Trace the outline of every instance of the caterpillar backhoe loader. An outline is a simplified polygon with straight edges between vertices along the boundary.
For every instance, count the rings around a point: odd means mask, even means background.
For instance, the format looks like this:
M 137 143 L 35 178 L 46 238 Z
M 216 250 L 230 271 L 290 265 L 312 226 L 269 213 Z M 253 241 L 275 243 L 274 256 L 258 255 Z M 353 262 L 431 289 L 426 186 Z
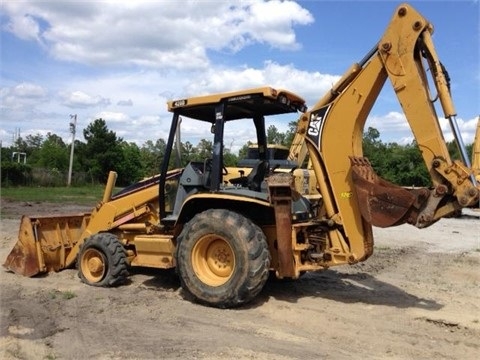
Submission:
M 456 113 L 450 93 L 448 77 L 438 58 L 431 37 L 433 25 L 408 4 L 402 4 L 396 10 L 383 36 L 366 57 L 356 64 L 307 112 L 302 98 L 290 92 L 267 87 L 177 100 L 168 102 L 168 109 L 173 115 L 165 156 L 158 176 L 135 184 L 112 196 L 115 174 L 111 172 L 103 199 L 91 213 L 60 217 L 24 217 L 20 227 L 19 240 L 6 261 L 5 268 L 27 276 L 77 265 L 79 276 L 85 283 L 96 286 L 112 286 L 123 283 L 131 266 L 175 268 L 184 289 L 201 303 L 221 308 L 238 306 L 252 300 L 261 291 L 271 271 L 279 278 L 298 278 L 303 272 L 320 270 L 343 264 L 354 264 L 365 260 L 373 253 L 374 243 L 372 226 L 388 227 L 408 223 L 420 228 L 426 228 L 440 219 L 478 202 L 480 189 L 475 182 L 455 120 Z M 362 133 L 367 116 L 387 79 L 391 84 L 406 116 L 431 177 L 431 188 L 406 189 L 379 178 L 362 154 Z M 321 198 L 312 201 L 294 189 L 292 173 L 271 171 L 266 154 L 265 118 L 279 113 L 300 113 L 297 135 L 310 158 Z M 254 122 L 260 158 L 247 176 L 230 172 L 223 165 L 224 129 L 232 123 L 249 119 Z M 209 124 L 213 133 L 213 156 L 200 162 L 192 162 L 182 169 L 168 169 L 178 125 L 188 120 Z M 449 119 L 462 155 L 462 161 L 451 161 L 432 100 L 438 98 L 445 117 Z M 437 95 L 430 93 L 429 73 Z

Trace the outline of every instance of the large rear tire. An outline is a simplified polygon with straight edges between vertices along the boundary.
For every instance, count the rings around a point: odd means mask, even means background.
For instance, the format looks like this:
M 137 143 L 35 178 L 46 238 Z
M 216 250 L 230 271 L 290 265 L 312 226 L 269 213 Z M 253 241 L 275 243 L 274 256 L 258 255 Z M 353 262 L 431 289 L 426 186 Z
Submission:
M 112 287 L 124 284 L 128 276 L 128 266 L 126 258 L 126 252 L 123 246 L 115 235 L 108 233 L 99 233 L 90 237 L 81 245 L 77 260 L 78 274 L 82 282 L 90 285 L 102 287 Z
M 222 308 L 234 307 L 247 303 L 260 293 L 268 278 L 270 262 L 270 257 L 265 236 L 261 229 L 246 217 L 232 211 L 217 209 L 211 209 L 198 214 L 186 224 L 178 239 L 176 256 L 177 266 L 177 272 L 181 280 L 182 288 L 199 302 L 207 305 Z

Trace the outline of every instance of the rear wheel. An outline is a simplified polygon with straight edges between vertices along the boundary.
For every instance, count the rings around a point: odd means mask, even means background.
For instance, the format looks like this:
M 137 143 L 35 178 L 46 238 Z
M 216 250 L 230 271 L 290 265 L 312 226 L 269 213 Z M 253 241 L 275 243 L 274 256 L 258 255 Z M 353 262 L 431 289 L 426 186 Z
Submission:
M 120 285 L 125 282 L 128 275 L 128 268 L 125 249 L 116 236 L 109 233 L 99 233 L 88 238 L 81 246 L 77 259 L 78 275 L 84 283 L 95 286 L 107 287 Z
M 252 300 L 262 289 L 268 277 L 270 259 L 265 235 L 260 228 L 244 216 L 228 210 L 212 209 L 196 215 L 184 228 L 178 239 L 176 258 L 177 258 L 177 269 L 183 288 L 198 301 L 208 305 L 222 308 L 238 306 Z

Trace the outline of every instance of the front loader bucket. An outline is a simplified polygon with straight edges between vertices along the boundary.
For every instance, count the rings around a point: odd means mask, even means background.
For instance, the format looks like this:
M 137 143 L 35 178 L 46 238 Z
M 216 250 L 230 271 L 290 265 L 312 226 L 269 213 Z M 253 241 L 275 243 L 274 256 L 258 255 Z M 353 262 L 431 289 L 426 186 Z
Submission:
M 31 217 L 23 216 L 21 221 L 17 243 L 7 257 L 3 265 L 6 269 L 21 275 L 29 277 L 42 273 L 52 271 L 58 271 L 70 265 L 65 263 L 66 258 L 75 244 L 78 242 L 90 218 L 90 214 L 79 214 L 75 215 L 65 215 L 50 217 L 45 216 L 41 217 Z
M 424 188 L 416 189 L 406 189 L 383 179 L 377 175 L 367 158 L 351 157 L 352 173 L 352 178 L 355 188 L 362 217 L 368 222 L 377 227 L 387 227 L 399 225 L 405 223 L 416 224 L 419 210 L 422 206 L 429 196 L 429 190 Z

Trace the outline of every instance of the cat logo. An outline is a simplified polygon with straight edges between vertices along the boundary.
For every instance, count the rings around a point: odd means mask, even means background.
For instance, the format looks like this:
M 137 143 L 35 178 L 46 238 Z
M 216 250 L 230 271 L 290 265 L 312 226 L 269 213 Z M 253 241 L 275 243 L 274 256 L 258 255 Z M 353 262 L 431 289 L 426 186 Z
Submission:
M 323 118 L 324 117 L 319 116 L 319 114 L 312 114 L 309 125 L 308 130 L 308 135 L 313 136 L 318 136 L 320 132 L 320 126 L 322 122 Z
M 322 130 L 323 125 L 328 114 L 330 106 L 328 105 L 314 111 L 311 113 L 307 131 L 307 136 L 312 140 L 314 144 L 320 145 L 320 138 Z

